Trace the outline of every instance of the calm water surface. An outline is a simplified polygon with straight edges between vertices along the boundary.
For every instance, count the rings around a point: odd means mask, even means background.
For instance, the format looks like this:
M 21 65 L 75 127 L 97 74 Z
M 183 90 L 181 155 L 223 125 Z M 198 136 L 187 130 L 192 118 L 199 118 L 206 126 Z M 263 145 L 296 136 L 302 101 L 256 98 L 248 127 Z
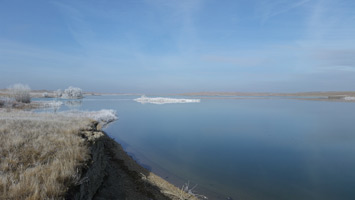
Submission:
M 285 99 L 202 99 L 201 103 L 156 105 L 152 104 L 142 104 L 132 101 L 133 96 L 103 96 L 84 98 L 81 106 L 75 105 L 71 107 L 87 110 L 114 109 L 118 111 L 119 119 L 105 130 L 109 135 L 117 140 L 136 160 L 147 168 L 179 186 L 189 181 L 191 186 L 198 184 L 195 191 L 205 195 L 212 199 L 268 199 L 272 200 L 283 199 L 333 199 L 355 199 L 355 103 L 328 102 Z

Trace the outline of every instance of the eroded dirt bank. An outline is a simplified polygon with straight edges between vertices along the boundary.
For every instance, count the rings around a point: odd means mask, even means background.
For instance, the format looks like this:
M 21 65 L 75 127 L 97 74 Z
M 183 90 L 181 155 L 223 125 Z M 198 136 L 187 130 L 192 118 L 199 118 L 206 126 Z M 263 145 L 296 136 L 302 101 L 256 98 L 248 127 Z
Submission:
M 106 133 L 102 131 L 100 125 L 94 122 L 89 130 L 82 130 L 80 134 L 88 142 L 91 153 L 91 159 L 77 186 L 71 188 L 67 194 L 66 199 L 79 199 L 83 200 L 98 199 L 130 199 L 134 200 L 143 199 L 154 199 L 158 200 L 173 199 L 197 199 L 193 195 L 185 193 L 178 188 L 140 166 L 129 156 L 126 153 L 120 145 L 112 139 L 108 137 Z

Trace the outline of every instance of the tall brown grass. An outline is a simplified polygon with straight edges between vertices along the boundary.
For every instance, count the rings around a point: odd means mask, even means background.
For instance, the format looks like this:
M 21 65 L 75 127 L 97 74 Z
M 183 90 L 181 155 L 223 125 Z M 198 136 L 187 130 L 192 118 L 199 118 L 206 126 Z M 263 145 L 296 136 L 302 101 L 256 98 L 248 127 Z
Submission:
M 18 111 L 6 112 L 0 110 L 0 199 L 59 199 L 63 198 L 69 187 L 77 183 L 81 174 L 80 170 L 82 166 L 90 158 L 89 151 L 84 139 L 79 136 L 80 129 L 85 129 L 92 123 L 89 119 L 81 117 L 67 116 L 58 114 L 40 113 L 34 113 Z

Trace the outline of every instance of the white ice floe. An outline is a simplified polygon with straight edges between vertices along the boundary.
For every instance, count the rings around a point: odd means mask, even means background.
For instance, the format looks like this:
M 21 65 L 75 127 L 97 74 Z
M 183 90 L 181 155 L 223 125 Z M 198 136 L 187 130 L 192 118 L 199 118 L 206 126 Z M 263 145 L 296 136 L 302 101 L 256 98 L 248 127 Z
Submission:
M 159 104 L 176 103 L 199 103 L 200 101 L 200 99 L 185 99 L 173 98 L 155 97 L 150 97 L 142 96 L 139 98 L 134 99 L 134 101 L 144 104 L 146 103 Z
M 355 97 L 348 96 L 343 98 L 345 99 L 343 100 L 351 101 L 355 101 Z

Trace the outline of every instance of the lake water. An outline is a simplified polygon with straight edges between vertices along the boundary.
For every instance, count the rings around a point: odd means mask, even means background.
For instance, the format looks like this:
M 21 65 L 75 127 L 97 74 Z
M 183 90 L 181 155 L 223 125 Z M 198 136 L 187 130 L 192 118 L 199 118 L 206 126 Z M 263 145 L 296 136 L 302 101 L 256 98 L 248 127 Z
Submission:
M 134 101 L 135 96 L 102 96 L 98 97 L 88 97 L 82 100 L 82 104 L 65 106 L 62 109 L 74 108 L 86 110 L 114 109 L 118 111 L 119 120 L 110 125 L 106 130 L 109 135 L 122 144 L 126 151 L 130 154 L 142 165 L 178 186 L 189 181 L 191 186 L 198 184 L 194 191 L 205 195 L 212 199 L 253 199 L 271 200 L 284 199 L 319 199 L 326 200 L 343 199 L 355 200 L 355 103 L 312 101 L 274 98 L 268 99 L 202 99 L 201 103 L 171 104 L 158 105 L 152 104 L 141 104 Z

